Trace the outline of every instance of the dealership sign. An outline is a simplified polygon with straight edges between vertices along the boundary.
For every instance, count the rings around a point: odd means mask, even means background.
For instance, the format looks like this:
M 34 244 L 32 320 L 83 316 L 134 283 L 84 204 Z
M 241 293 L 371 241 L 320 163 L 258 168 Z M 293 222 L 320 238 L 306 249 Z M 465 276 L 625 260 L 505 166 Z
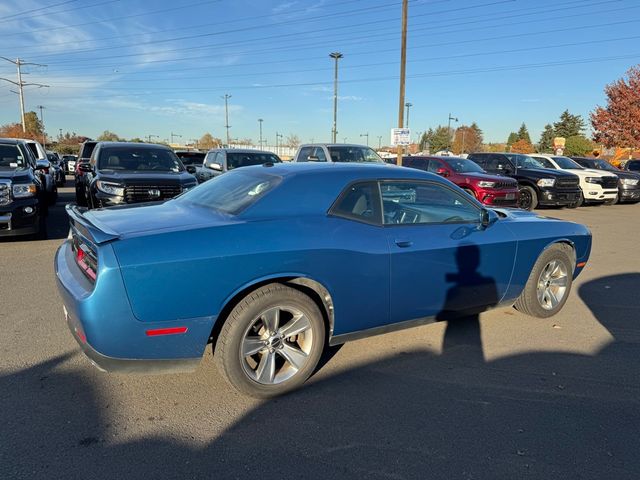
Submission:
M 410 128 L 392 128 L 391 131 L 391 146 L 405 146 L 410 144 Z

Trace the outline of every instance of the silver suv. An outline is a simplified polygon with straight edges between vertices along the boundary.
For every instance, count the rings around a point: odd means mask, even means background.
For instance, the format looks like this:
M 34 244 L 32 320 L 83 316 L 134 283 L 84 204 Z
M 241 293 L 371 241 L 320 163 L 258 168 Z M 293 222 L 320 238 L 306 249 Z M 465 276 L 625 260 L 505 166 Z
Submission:
M 384 163 L 382 159 L 374 150 L 367 146 L 352 144 L 341 144 L 319 143 L 317 144 L 304 144 L 299 147 L 293 161 L 298 162 L 306 162 L 310 161 L 319 162 L 363 162 Z

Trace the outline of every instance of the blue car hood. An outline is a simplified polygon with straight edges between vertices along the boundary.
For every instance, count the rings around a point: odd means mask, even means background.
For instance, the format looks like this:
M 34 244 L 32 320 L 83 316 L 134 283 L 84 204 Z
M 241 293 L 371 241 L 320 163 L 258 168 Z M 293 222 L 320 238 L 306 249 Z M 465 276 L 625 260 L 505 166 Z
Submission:
M 215 210 L 175 201 L 168 201 L 164 203 L 143 204 L 92 210 L 85 212 L 83 216 L 93 225 L 103 230 L 117 234 L 120 238 L 137 235 L 215 226 L 236 223 L 233 218 Z

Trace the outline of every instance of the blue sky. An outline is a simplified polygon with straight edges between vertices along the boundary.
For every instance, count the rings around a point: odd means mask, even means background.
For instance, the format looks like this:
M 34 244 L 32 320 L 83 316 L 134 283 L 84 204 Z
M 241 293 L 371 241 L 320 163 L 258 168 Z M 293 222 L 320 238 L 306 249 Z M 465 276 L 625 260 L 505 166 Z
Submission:
M 368 132 L 370 145 L 389 143 L 389 131 L 397 122 L 401 0 L 171 0 L 4 0 L 0 5 L 0 55 L 48 65 L 24 67 L 25 81 L 49 84 L 50 88 L 26 88 L 26 110 L 43 104 L 47 133 L 55 136 L 60 129 L 94 137 L 107 128 L 125 137 L 155 135 L 168 140 L 172 131 L 184 140 L 200 137 L 205 131 L 224 139 L 224 94 L 229 94 L 230 136 L 258 140 L 258 118 L 262 118 L 264 137 L 273 145 L 276 133 L 295 134 L 303 141 L 329 141 L 332 120 L 333 62 L 327 55 L 333 51 L 341 51 L 338 116 L 338 139 L 364 143 Z M 503 141 L 525 121 L 536 142 L 545 123 L 554 122 L 565 108 L 586 118 L 595 105 L 604 103 L 603 86 L 622 76 L 629 67 L 640 62 L 640 1 L 628 0 L 410 0 L 406 101 L 411 102 L 410 125 L 414 133 L 446 123 L 450 112 L 464 125 L 475 121 L 485 132 L 485 141 Z M 19 103 L 11 85 L 0 81 L 0 124 L 19 121 Z M 15 66 L 0 60 L 0 77 L 15 79 Z

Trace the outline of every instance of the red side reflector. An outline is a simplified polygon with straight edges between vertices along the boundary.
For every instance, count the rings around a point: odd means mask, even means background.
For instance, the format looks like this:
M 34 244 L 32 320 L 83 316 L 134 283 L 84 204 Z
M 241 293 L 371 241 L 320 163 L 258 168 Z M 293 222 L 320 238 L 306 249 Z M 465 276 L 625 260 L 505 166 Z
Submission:
M 579 268 L 583 267 L 587 264 L 586 260 L 585 262 L 581 262 L 576 265 L 576 267 L 580 267 Z
M 170 335 L 187 333 L 188 327 L 173 327 L 171 328 L 164 328 L 158 329 L 146 330 L 146 335 L 149 336 Z

